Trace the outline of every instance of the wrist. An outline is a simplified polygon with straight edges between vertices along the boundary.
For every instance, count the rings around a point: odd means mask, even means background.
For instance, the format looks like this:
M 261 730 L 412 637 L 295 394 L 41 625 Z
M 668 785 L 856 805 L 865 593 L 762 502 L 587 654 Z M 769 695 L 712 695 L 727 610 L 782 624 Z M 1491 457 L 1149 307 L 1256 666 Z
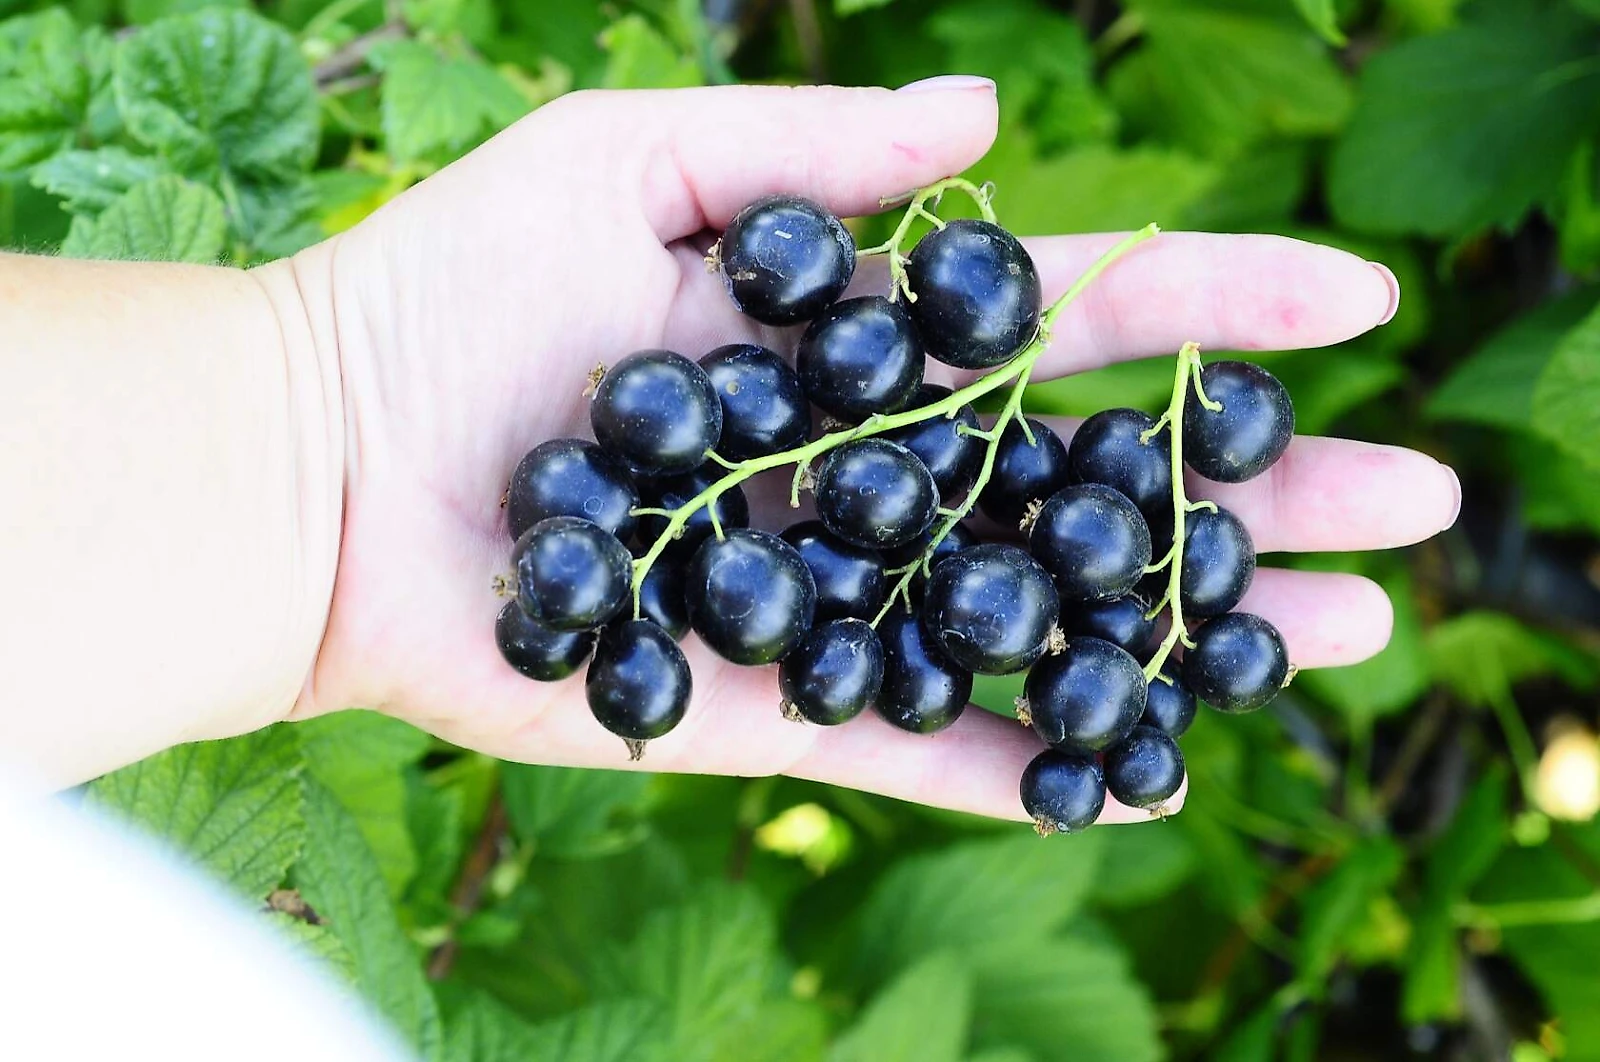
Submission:
M 295 511 L 294 534 L 299 573 L 290 644 L 299 661 L 298 686 L 291 702 L 278 704 L 271 721 L 305 717 L 347 706 L 324 698 L 318 680 L 334 601 L 341 551 L 348 472 L 347 441 L 349 419 L 342 363 L 333 266 L 338 238 L 314 246 L 297 255 L 249 270 L 273 309 L 281 338 L 294 478 L 291 501 Z

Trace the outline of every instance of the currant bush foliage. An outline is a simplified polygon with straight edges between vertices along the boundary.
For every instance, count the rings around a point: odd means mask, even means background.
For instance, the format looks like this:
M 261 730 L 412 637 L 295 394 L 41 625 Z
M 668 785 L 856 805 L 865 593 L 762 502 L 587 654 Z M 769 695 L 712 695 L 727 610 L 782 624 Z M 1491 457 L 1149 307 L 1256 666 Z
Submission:
M 427 1060 L 840 1060 L 1266 1059 L 1514 1047 L 1517 1059 L 1600 1059 L 1600 825 L 1561 819 L 1541 785 L 1559 723 L 1594 728 L 1600 618 L 1594 583 L 1600 468 L 1600 7 L 1590 0 L 1092 0 L 827 0 L 789 5 L 720 0 L 279 0 L 256 4 L 195 0 L 0 0 L 0 244 L 73 256 L 254 264 L 338 232 L 523 115 L 571 89 L 685 86 L 742 79 L 894 84 L 957 69 L 999 82 L 1002 134 L 971 178 L 996 182 L 1005 223 L 1019 233 L 1134 228 L 1262 230 L 1332 243 L 1394 267 L 1406 297 L 1393 323 L 1336 350 L 1261 356 L 1295 395 L 1300 428 L 1417 445 L 1463 469 L 1468 501 L 1459 530 L 1400 555 L 1289 560 L 1376 577 L 1397 605 L 1392 647 L 1363 666 L 1304 675 L 1267 713 L 1239 720 L 1200 718 L 1184 740 L 1192 785 L 1186 809 L 1171 823 L 1040 841 L 1017 830 L 792 781 L 657 777 L 500 764 L 359 711 L 166 752 L 89 785 L 84 799 L 183 852 L 369 1003 Z M 1118 405 L 1159 411 L 1171 380 L 1166 361 L 1124 365 L 1029 388 L 1029 412 L 1086 414 Z M 1004 680 L 979 680 L 978 701 L 1004 709 L 1017 691 Z

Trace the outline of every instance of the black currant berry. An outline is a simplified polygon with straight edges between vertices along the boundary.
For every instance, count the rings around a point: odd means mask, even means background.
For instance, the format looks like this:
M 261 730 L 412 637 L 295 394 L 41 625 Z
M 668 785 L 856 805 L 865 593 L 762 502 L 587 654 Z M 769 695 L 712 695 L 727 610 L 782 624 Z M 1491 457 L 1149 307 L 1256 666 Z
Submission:
M 630 512 L 639 505 L 637 490 L 625 464 L 594 443 L 576 439 L 555 439 L 542 443 L 525 455 L 512 475 L 508 497 L 508 522 L 513 541 L 538 521 L 554 516 L 569 516 L 589 520 L 625 541 L 633 535 L 636 522 Z
M 720 455 L 731 460 L 745 460 L 774 454 L 799 446 L 808 439 L 811 428 L 811 413 L 797 374 L 779 355 L 764 347 L 752 344 L 734 344 L 718 347 L 699 360 L 714 386 L 723 410 L 723 426 L 717 449 Z
M 1281 457 L 1293 437 L 1295 422 L 1293 405 L 1286 388 L 1271 373 L 1249 362 L 1223 361 L 1204 365 L 1199 376 L 1207 398 L 1222 405 L 1220 412 L 1204 408 L 1193 391 L 1188 394 L 1184 410 L 1184 460 L 1201 475 L 1216 482 L 1242 483 L 1265 471 Z
M 694 511 L 680 530 L 679 537 L 668 544 L 666 551 L 680 557 L 690 557 L 705 540 L 715 533 L 711 517 L 713 508 L 723 530 L 748 526 L 750 519 L 749 505 L 742 488 L 736 485 L 719 495 L 715 501 Z M 646 507 L 677 511 L 725 475 L 724 470 L 713 462 L 708 462 L 689 473 L 643 480 L 640 485 L 641 502 Z M 647 544 L 653 544 L 665 531 L 670 518 L 646 513 L 639 520 L 640 537 Z
M 873 705 L 876 712 L 895 727 L 915 733 L 932 734 L 955 722 L 967 705 L 972 689 L 972 675 L 951 662 L 926 634 L 916 614 L 897 607 L 890 610 L 876 628 L 884 651 L 884 675 L 880 691 Z
M 1128 736 L 1106 752 L 1104 764 L 1105 783 L 1110 794 L 1124 805 L 1149 810 L 1156 814 L 1165 814 L 1165 803 L 1180 789 L 1184 776 L 1184 761 L 1176 741 L 1160 729 L 1143 725 L 1134 727 Z
M 544 626 L 529 618 L 516 601 L 508 601 L 497 618 L 495 631 L 497 645 L 502 656 L 511 666 L 526 677 L 539 681 L 557 681 L 575 673 L 589 656 L 595 640 L 593 633 L 585 631 L 557 631 Z
M 828 454 L 817 471 L 814 495 L 818 515 L 830 531 L 849 542 L 878 549 L 891 548 L 910 541 L 927 530 L 935 520 L 940 499 L 931 473 L 910 451 L 885 439 L 870 437 L 843 444 Z
M 1136 592 L 1102 601 L 1070 604 L 1063 607 L 1060 623 L 1065 634 L 1096 637 L 1110 642 L 1136 656 L 1142 655 L 1148 647 L 1156 631 L 1156 618 L 1148 615 L 1152 605 Z
M 979 428 L 979 421 L 971 405 L 963 405 L 951 416 L 938 416 L 884 433 L 881 437 L 905 446 L 925 464 L 933 476 L 940 495 L 945 498 L 965 493 L 976 479 L 985 453 L 983 440 L 958 429 L 964 426 L 972 431 Z M 923 384 L 910 404 L 914 408 L 921 408 L 947 398 L 953 392 L 945 386 Z
M 683 718 L 692 692 L 692 675 L 684 653 L 661 626 L 647 620 L 624 620 L 602 630 L 586 678 L 586 698 L 594 717 L 608 730 L 626 740 L 632 760 L 641 758 L 644 742 L 669 733 Z
M 601 447 L 625 460 L 629 467 L 652 476 L 682 474 L 699 467 L 719 441 L 722 428 L 722 405 L 708 376 L 700 366 L 678 354 L 664 350 L 646 350 L 628 356 L 604 374 L 597 387 L 590 408 L 591 424 Z
M 1242 713 L 1258 709 L 1272 700 L 1284 685 L 1289 673 L 1288 655 L 1281 634 L 1266 620 L 1253 614 L 1234 612 L 1209 620 L 1194 635 L 1195 647 L 1186 651 L 1182 664 L 1182 675 L 1185 683 L 1202 701 L 1225 713 Z
M 1020 785 L 1021 802 L 1026 812 L 1033 818 L 1036 830 L 1042 835 L 1077 832 L 1091 825 L 1098 819 L 1105 803 L 1106 785 L 1101 766 L 1093 756 L 1078 755 L 1047 748 L 1033 759 L 1024 770 Z
M 1041 503 L 1070 482 L 1066 446 L 1054 431 L 1036 419 L 1026 418 L 1035 442 L 1030 443 L 1017 420 L 1012 420 L 1005 429 L 997 447 L 991 477 L 980 494 L 979 505 L 983 512 L 996 522 L 1009 528 L 1018 528 L 1031 503 Z
M 733 529 L 722 539 L 707 539 L 686 568 L 685 591 L 691 625 L 711 649 L 735 664 L 755 665 L 772 663 L 787 654 L 812 626 L 816 595 L 814 578 L 796 550 L 776 535 L 757 530 Z
M 1079 752 L 1101 752 L 1124 738 L 1139 721 L 1146 704 L 1146 685 L 1140 666 L 1130 654 L 1105 640 L 1079 637 L 1068 639 L 1064 651 L 1045 655 L 1032 667 L 1025 684 L 1027 711 L 1034 729 L 1049 745 Z
M 745 207 L 730 222 L 721 239 L 717 253 L 731 298 L 739 311 L 768 325 L 786 325 L 810 319 L 836 300 L 849 283 L 855 267 L 856 251 L 854 239 L 839 219 L 815 203 L 799 197 L 776 195 L 763 198 Z
M 922 344 L 905 309 L 881 296 L 864 296 L 837 303 L 824 310 L 803 333 L 796 351 L 796 370 L 805 393 L 818 408 L 845 422 L 856 423 L 878 413 L 891 413 L 905 408 L 913 401 L 922 382 L 925 363 Z
M 1200 618 L 1222 615 L 1237 605 L 1251 584 L 1256 566 L 1253 540 L 1242 522 L 1228 510 L 1197 509 L 1186 516 L 1184 553 L 1180 579 L 1180 599 L 1185 617 Z
M 1195 695 L 1184 682 L 1178 662 L 1170 658 L 1162 664 L 1159 675 L 1148 683 L 1146 707 L 1139 725 L 1154 727 L 1177 739 L 1187 732 L 1196 714 L 1197 702 Z M 1161 675 L 1168 680 L 1162 681 Z
M 849 617 L 872 620 L 882 605 L 888 588 L 883 559 L 876 551 L 847 542 L 827 530 L 821 521 L 811 520 L 795 524 L 783 531 L 781 537 L 796 549 L 814 578 L 817 595 L 815 622 L 819 624 Z
M 947 557 L 979 544 L 978 536 L 964 523 L 957 522 L 934 548 L 928 563 L 929 571 Z M 930 540 L 943 524 L 943 520 L 937 520 L 930 528 L 913 540 L 884 553 L 887 569 L 899 568 L 920 560 L 927 551 Z
M 1170 430 L 1165 428 L 1146 442 L 1140 442 L 1141 435 L 1155 425 L 1153 418 L 1136 409 L 1116 408 L 1097 413 L 1087 419 L 1073 436 L 1068 449 L 1068 465 L 1074 482 L 1099 483 L 1113 488 L 1132 500 L 1152 525 L 1171 523 L 1173 511 L 1171 465 Z
M 1035 335 L 1040 317 L 1041 287 L 1036 267 L 1018 239 L 997 225 L 978 220 L 955 220 L 923 237 L 910 253 L 906 275 L 916 299 L 909 307 L 930 357 L 958 368 L 975 369 L 995 366 L 1011 359 Z
M 1029 534 L 1029 550 L 1056 581 L 1062 600 L 1095 601 L 1124 596 L 1134 589 L 1151 560 L 1151 540 L 1146 522 L 1131 500 L 1104 484 L 1086 483 L 1065 487 L 1051 496 L 1040 510 Z
M 786 715 L 821 725 L 838 725 L 860 714 L 879 693 L 884 673 L 884 654 L 876 631 L 864 620 L 848 618 L 822 624 L 807 634 L 779 665 L 779 685 Z
M 534 525 L 519 538 L 513 550 L 512 561 L 516 576 L 517 600 L 524 613 L 543 626 L 560 631 L 589 630 L 601 626 L 616 616 L 630 599 L 632 567 L 629 552 L 616 537 L 593 523 L 573 517 L 550 517 Z
M 690 628 L 684 586 L 684 570 L 681 562 L 663 554 L 652 564 L 640 586 L 639 600 L 641 617 L 657 623 L 675 640 L 681 640 Z
M 925 591 L 921 620 L 949 658 L 967 670 L 985 674 L 1012 674 L 1026 669 L 1043 654 L 1058 614 L 1058 599 L 1049 575 L 1021 547 L 990 543 L 960 551 L 934 566 Z

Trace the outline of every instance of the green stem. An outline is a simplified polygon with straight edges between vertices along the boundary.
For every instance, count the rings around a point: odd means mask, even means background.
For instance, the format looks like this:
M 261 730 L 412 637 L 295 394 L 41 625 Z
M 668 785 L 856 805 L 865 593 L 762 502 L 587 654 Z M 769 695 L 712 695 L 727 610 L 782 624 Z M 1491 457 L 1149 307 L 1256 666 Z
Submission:
M 1036 336 L 1010 362 L 934 403 L 893 414 L 877 414 L 858 426 L 826 434 L 802 446 L 735 464 L 726 474 L 673 512 L 660 536 L 633 565 L 634 617 L 640 617 L 640 589 L 646 574 L 694 513 L 712 503 L 728 490 L 763 471 L 794 465 L 804 470 L 820 456 L 845 443 L 950 414 L 1009 383 L 1014 385 L 1001 417 L 1012 417 L 1020 407 L 1022 390 L 1038 358 L 1048 346 L 1056 320 L 1106 268 L 1140 244 L 1154 237 L 1161 230 L 1153 223 L 1121 240 L 1092 264 L 1042 316 Z M 964 515 L 976 500 L 978 491 L 991 470 L 1001 431 L 994 430 L 978 482 L 957 512 Z M 926 551 L 922 563 L 959 517 L 950 518 Z
M 944 511 L 944 520 L 930 539 L 921 558 L 901 571 L 899 580 L 891 590 L 884 604 L 872 621 L 872 626 L 876 627 L 899 599 L 903 598 L 910 608 L 910 587 L 919 570 L 926 574 L 928 562 L 936 548 L 958 523 L 970 513 L 991 476 L 996 458 L 999 441 L 1008 423 L 1019 414 L 1023 394 L 1037 356 L 1036 352 L 1014 381 L 1006 403 L 991 429 L 992 435 L 986 443 L 984 459 L 977 476 L 959 506 Z
M 1458 924 L 1496 929 L 1545 925 L 1578 924 L 1600 920 L 1600 890 L 1583 896 L 1511 902 L 1483 905 L 1462 903 L 1455 906 L 1455 918 Z
M 1165 607 L 1170 609 L 1171 628 L 1144 669 L 1146 682 L 1153 680 L 1180 640 L 1187 647 L 1193 646 L 1183 619 L 1180 589 L 1187 513 L 1210 503 L 1192 503 L 1187 497 L 1184 483 L 1182 445 L 1184 411 L 1192 379 L 1197 398 L 1207 409 L 1220 410 L 1221 406 L 1207 397 L 1200 386 L 1198 345 L 1191 342 L 1183 345 L 1177 356 L 1173 392 L 1167 409 L 1152 427 L 1141 435 L 1140 443 L 1147 443 L 1165 427 L 1169 429 L 1173 509 L 1173 545 L 1161 562 L 1151 565 L 1150 571 L 1158 571 L 1165 567 L 1168 572 L 1167 586 L 1162 599 L 1154 605 L 1151 615 L 1156 615 Z
M 960 177 L 950 177 L 918 190 L 912 194 L 900 221 L 889 240 L 883 244 L 857 252 L 859 256 L 889 254 L 890 284 L 890 299 L 894 300 L 903 294 L 908 302 L 914 302 L 916 297 L 910 288 L 905 267 L 908 257 L 903 250 L 915 221 L 922 217 L 941 229 L 944 223 L 925 206 L 932 199 L 936 204 L 945 191 L 953 189 L 963 192 L 973 200 L 985 221 L 996 223 L 996 215 L 991 204 L 989 189 Z
M 328 31 L 348 17 L 375 0 L 333 0 L 306 23 L 300 34 L 301 40 L 314 40 L 324 37 Z

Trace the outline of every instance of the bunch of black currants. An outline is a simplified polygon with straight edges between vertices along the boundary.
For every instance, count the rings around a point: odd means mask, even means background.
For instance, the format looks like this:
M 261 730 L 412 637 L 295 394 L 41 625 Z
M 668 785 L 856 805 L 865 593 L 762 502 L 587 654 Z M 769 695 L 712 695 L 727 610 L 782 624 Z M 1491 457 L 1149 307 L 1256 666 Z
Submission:
M 896 728 L 929 735 L 951 725 L 968 705 L 974 675 L 1027 674 L 1016 713 L 1047 745 L 1023 772 L 1020 799 L 1042 833 L 1076 831 L 1097 820 L 1107 796 L 1161 815 L 1185 777 L 1177 740 L 1190 726 L 1200 700 L 1225 713 L 1262 707 L 1293 675 L 1281 635 L 1263 618 L 1233 610 L 1251 584 L 1256 558 L 1249 532 L 1232 513 L 1185 495 L 1184 466 L 1211 480 L 1236 484 L 1266 471 L 1288 447 L 1295 419 L 1288 393 L 1272 375 L 1248 362 L 1201 363 L 1193 344 L 1178 353 L 1172 402 L 1158 418 L 1124 407 L 1091 416 L 1067 444 L 1045 423 L 1021 415 L 1022 392 L 1061 312 L 1115 258 L 1158 231 L 1151 225 L 1113 248 L 1056 302 L 1043 308 L 1038 271 L 1020 241 L 995 222 L 988 189 L 954 177 L 914 193 L 890 241 L 859 255 L 886 254 L 891 294 L 843 298 L 859 256 L 849 230 L 819 205 L 790 195 L 762 198 L 736 215 L 708 257 L 740 312 L 767 326 L 803 326 L 792 363 L 764 345 L 722 345 L 696 362 L 668 350 L 637 351 L 595 377 L 590 412 L 595 441 L 560 439 L 539 444 L 516 467 L 507 497 L 513 568 L 496 632 L 504 659 L 532 680 L 559 681 L 587 665 L 586 699 L 598 723 L 625 740 L 633 758 L 680 722 L 689 705 L 693 676 L 679 642 L 691 630 L 720 657 L 745 667 L 775 664 L 785 717 L 831 727 L 872 709 Z M 775 469 L 788 469 L 792 505 L 809 489 L 817 515 L 776 532 L 753 529 L 743 481 Z M 971 196 L 983 218 L 943 221 L 933 211 L 951 189 Z M 959 390 L 924 382 L 927 358 L 978 376 Z M 973 404 L 993 394 L 999 409 L 986 428 Z M 932 227 L 904 252 L 918 219 Z

